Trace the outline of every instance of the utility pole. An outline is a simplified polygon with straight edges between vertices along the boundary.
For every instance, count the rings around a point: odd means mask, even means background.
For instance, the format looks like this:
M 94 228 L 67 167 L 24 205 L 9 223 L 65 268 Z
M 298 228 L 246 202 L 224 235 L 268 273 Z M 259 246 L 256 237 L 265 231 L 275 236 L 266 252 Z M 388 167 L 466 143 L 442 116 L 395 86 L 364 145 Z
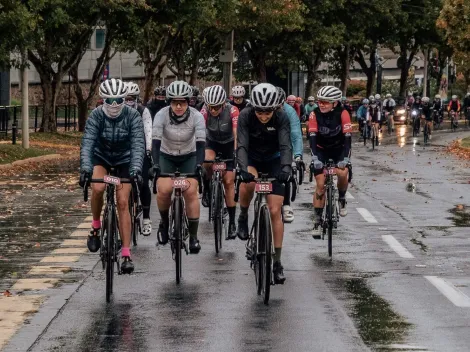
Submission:
M 232 83 L 232 64 L 234 60 L 234 31 L 232 30 L 227 36 L 225 42 L 224 49 L 220 51 L 219 57 L 219 61 L 223 63 L 223 85 L 226 92 L 228 96 L 230 95 Z
M 22 107 L 21 111 L 22 123 L 22 145 L 24 149 L 29 149 L 29 86 L 28 69 L 26 66 L 27 61 L 26 58 L 26 54 L 24 54 L 23 59 L 21 73 L 21 86 L 22 94 L 21 99 Z
M 428 79 L 428 63 L 429 53 L 429 49 L 425 49 L 423 52 L 424 56 L 424 69 L 423 88 L 423 97 L 427 97 L 428 95 L 428 89 L 427 85 Z

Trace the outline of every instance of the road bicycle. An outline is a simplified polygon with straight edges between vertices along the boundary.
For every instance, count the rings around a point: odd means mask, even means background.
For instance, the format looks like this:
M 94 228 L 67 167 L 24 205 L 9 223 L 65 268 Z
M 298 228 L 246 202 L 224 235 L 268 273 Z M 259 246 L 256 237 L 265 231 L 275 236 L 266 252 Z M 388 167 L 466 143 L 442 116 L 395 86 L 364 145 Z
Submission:
M 139 234 L 142 234 L 142 217 L 143 211 L 142 206 L 140 202 L 140 193 L 138 188 L 132 187 L 131 193 L 129 199 L 129 209 L 131 217 L 131 229 L 132 233 L 131 234 L 134 247 L 137 246 Z

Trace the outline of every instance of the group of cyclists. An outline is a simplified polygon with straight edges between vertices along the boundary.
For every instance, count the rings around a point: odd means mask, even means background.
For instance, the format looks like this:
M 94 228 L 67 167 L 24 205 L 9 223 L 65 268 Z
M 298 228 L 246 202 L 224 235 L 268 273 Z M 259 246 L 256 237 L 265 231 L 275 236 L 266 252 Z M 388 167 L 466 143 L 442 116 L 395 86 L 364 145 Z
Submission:
M 158 242 L 163 245 L 169 242 L 169 218 L 172 190 L 171 179 L 158 177 L 162 174 L 178 172 L 202 176 L 189 179 L 190 185 L 183 193 L 188 220 L 189 252 L 196 255 L 201 249 L 198 234 L 200 211 L 198 192 L 198 181 L 203 180 L 202 206 L 208 206 L 209 198 L 208 192 L 212 169 L 207 162 L 219 155 L 224 159 L 234 159 L 227 166 L 223 179 L 226 206 L 229 217 L 228 238 L 246 241 L 249 237 L 248 210 L 254 195 L 255 179 L 260 172 L 274 179 L 272 192 L 267 198 L 272 220 L 274 246 L 273 271 L 274 283 L 283 284 L 285 279 L 281 258 L 284 224 L 294 221 L 294 213 L 290 204 L 290 182 L 293 176 L 293 166 L 303 161 L 303 149 L 299 100 L 286 95 L 283 89 L 267 83 L 260 83 L 251 90 L 250 100 L 246 99 L 246 92 L 243 86 L 232 87 L 230 99 L 222 86 L 216 85 L 205 88 L 202 94 L 202 103 L 198 99 L 199 91 L 184 81 L 174 81 L 167 87 L 160 86 L 155 89 L 153 97 L 145 107 L 139 100 L 140 91 L 137 84 L 124 82 L 118 79 L 108 79 L 101 84 L 99 93 L 104 103 L 92 111 L 86 123 L 80 154 L 80 187 L 92 187 L 91 205 L 93 218 L 87 244 L 91 253 L 100 250 L 101 213 L 103 202 L 104 184 L 91 183 L 91 179 L 101 178 L 113 169 L 116 177 L 132 179 L 139 188 L 143 212 L 143 236 L 152 234 L 150 215 L 151 194 L 148 179 L 157 178 L 157 205 L 160 217 Z M 348 171 L 351 146 L 351 118 L 340 90 L 332 85 L 319 89 L 316 99 L 309 97 L 303 114 L 308 116 L 308 136 L 312 157 L 310 169 L 316 180 L 316 189 L 313 196 L 316 226 L 320 222 L 325 201 L 323 166 L 331 158 L 337 166 L 340 216 L 347 216 L 345 195 L 348 187 Z M 132 273 L 135 269 L 131 257 L 131 221 L 128 208 L 131 184 L 121 184 L 116 193 L 121 241 L 122 273 Z M 240 214 L 236 226 L 235 177 L 234 169 L 241 181 L 239 199 Z

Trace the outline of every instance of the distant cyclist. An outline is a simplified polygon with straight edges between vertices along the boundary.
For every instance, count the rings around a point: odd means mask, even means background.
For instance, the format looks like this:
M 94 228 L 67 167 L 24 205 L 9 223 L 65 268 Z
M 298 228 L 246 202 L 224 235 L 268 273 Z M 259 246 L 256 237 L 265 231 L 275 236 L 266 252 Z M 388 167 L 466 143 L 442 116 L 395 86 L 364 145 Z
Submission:
M 237 108 L 240 112 L 248 105 L 249 101 L 249 100 L 245 99 L 245 96 L 246 92 L 244 87 L 242 86 L 234 86 L 232 89 L 231 93 L 232 99 L 230 102 L 231 105 L 237 107 Z

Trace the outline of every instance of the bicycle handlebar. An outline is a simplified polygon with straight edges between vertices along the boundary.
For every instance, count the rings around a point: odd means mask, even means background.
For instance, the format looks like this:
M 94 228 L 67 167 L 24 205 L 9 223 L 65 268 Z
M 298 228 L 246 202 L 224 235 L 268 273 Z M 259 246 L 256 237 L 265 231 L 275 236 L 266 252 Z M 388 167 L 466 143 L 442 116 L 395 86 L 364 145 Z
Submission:
M 128 178 L 121 178 L 119 179 L 121 184 L 129 184 L 133 182 L 133 180 Z M 86 185 L 83 189 L 84 197 L 84 201 L 87 202 L 88 200 L 88 186 Z M 98 178 L 100 179 L 92 179 L 88 182 L 91 184 L 92 183 L 105 183 L 103 178 Z
M 255 177 L 253 181 L 248 182 L 244 181 L 239 178 L 238 172 L 236 172 L 235 183 L 235 195 L 234 199 L 237 203 L 239 199 L 239 188 L 241 183 L 249 183 L 253 182 L 257 183 L 264 182 L 269 182 L 278 181 L 277 178 L 271 178 L 267 177 L 267 174 L 261 174 L 261 177 L 256 178 Z M 295 200 L 297 191 L 297 185 L 294 178 L 292 177 L 288 182 L 293 184 L 293 190 L 291 199 L 292 203 Z
M 235 160 L 232 158 L 230 159 L 222 159 L 208 160 L 204 160 L 204 163 L 211 163 L 209 164 L 218 163 L 222 163 L 231 162 Z

